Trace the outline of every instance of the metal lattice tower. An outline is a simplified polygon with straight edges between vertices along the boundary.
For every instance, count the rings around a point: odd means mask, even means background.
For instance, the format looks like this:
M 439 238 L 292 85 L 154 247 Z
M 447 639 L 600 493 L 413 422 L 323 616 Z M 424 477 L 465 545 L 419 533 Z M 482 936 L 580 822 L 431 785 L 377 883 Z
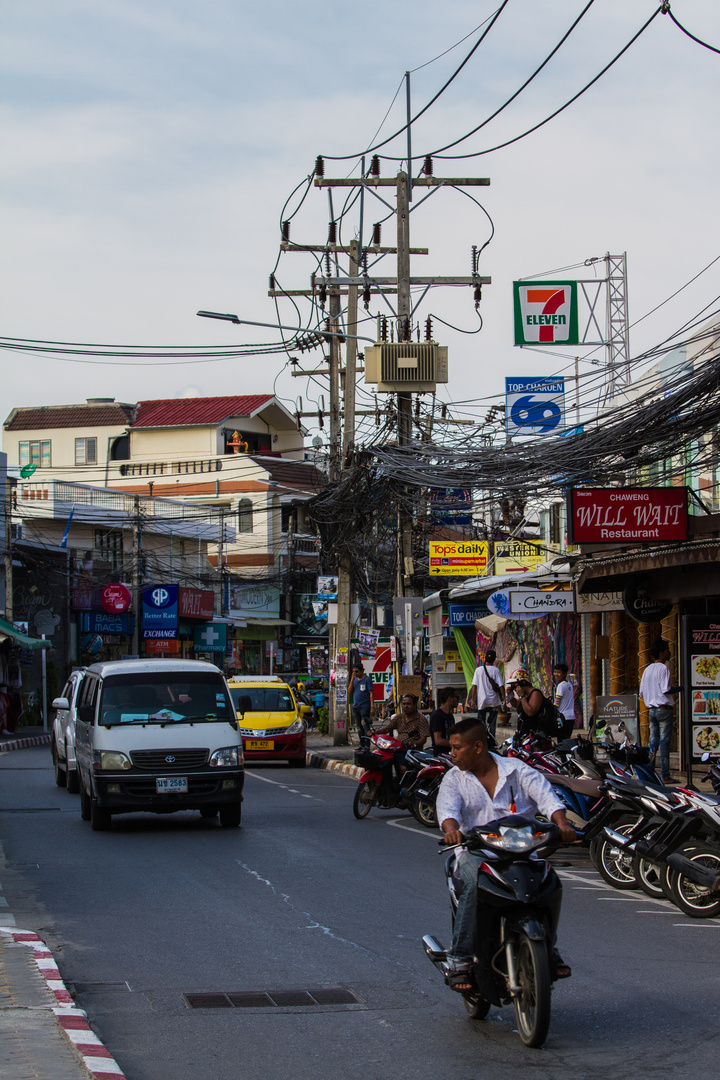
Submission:
M 629 330 L 627 296 L 627 254 L 613 255 L 605 255 L 606 273 L 606 325 L 607 377 L 603 404 L 630 386 L 630 369 Z

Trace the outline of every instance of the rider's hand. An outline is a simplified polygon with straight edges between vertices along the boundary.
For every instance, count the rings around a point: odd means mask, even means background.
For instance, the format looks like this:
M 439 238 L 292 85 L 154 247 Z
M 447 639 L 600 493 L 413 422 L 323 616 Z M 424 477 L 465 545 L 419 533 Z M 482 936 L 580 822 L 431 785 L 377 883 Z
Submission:
M 462 832 L 459 830 L 452 830 L 444 834 L 444 843 L 449 846 L 456 845 L 462 843 L 464 839 Z
M 560 827 L 560 832 L 562 843 L 573 843 L 578 839 L 577 834 L 574 828 L 568 824 L 568 825 Z

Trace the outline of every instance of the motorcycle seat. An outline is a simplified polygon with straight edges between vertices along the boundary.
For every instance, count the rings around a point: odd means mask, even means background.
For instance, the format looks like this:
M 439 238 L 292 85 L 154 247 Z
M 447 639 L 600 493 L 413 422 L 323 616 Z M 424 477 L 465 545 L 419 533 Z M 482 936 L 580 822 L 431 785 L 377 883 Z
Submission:
M 569 777 L 559 774 L 543 773 L 542 775 L 552 783 L 565 787 L 580 794 L 592 797 L 599 797 L 601 793 L 600 790 L 600 781 L 594 780 Z

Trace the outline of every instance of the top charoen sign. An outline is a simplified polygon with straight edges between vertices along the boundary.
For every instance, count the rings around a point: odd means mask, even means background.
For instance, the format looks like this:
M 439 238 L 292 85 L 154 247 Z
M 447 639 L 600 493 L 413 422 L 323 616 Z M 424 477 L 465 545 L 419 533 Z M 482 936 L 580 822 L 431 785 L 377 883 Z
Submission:
M 515 345 L 579 345 L 577 286 L 577 281 L 554 281 L 517 282 L 513 283 L 514 295 Z
M 568 542 L 577 544 L 644 543 L 663 541 L 681 541 L 687 539 L 687 488 L 665 487 L 661 488 L 646 488 L 574 489 L 570 492 L 568 512 Z

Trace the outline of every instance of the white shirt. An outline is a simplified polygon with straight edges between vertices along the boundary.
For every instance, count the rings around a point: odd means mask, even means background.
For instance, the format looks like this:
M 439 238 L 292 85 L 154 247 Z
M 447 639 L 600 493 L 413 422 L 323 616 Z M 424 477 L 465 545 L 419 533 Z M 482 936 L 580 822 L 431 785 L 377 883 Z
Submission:
M 498 768 L 498 780 L 492 800 L 483 785 L 472 772 L 453 767 L 445 776 L 440 786 L 437 801 L 437 818 L 440 823 L 450 818 L 457 821 L 462 832 L 512 813 L 511 806 L 515 802 L 515 813 L 533 818 L 539 813 L 550 819 L 553 813 L 565 807 L 554 793 L 550 784 L 536 769 L 516 759 L 505 758 L 492 754 Z
M 490 665 L 486 669 L 481 666 L 476 669 L 473 679 L 472 685 L 477 688 L 477 706 L 478 710 L 485 708 L 497 708 L 501 702 L 500 695 L 493 687 L 488 676 L 494 680 L 499 686 L 503 686 L 503 679 L 498 667 Z
M 640 685 L 639 694 L 648 708 L 657 707 L 673 706 L 673 700 L 667 693 L 671 684 L 670 673 L 666 665 L 658 660 L 648 666 L 643 672 Z
M 555 704 L 566 718 L 570 718 L 575 719 L 575 704 L 574 687 L 569 681 L 563 681 L 556 686 L 555 699 Z

